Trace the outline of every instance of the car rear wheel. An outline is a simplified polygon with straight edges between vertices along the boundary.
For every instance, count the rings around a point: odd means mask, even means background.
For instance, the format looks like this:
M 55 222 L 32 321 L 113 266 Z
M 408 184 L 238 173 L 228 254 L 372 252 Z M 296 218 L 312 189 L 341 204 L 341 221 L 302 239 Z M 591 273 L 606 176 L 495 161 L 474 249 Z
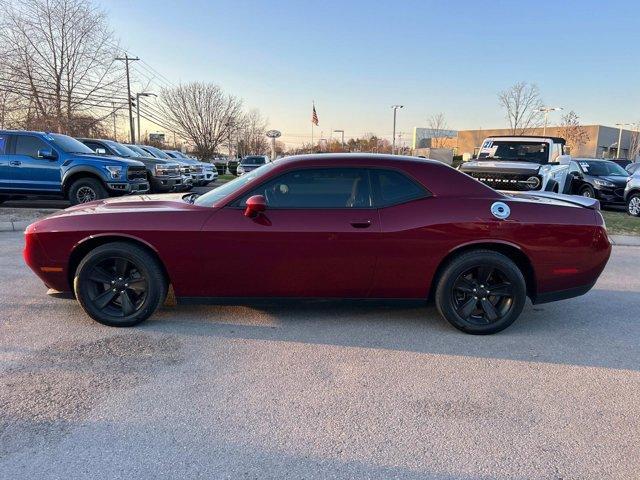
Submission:
M 498 332 L 508 327 L 518 318 L 526 302 L 526 284 L 522 273 L 512 260 L 504 255 L 490 250 L 477 250 L 456 256 L 445 268 L 436 286 L 435 300 L 439 312 L 447 321 L 460 330 L 472 334 L 490 334 Z
M 588 185 L 583 187 L 580 191 L 580 195 L 587 198 L 595 198 L 595 194 L 594 190 L 590 185 L 589 187 Z
M 89 316 L 100 323 L 110 326 L 127 327 L 135 325 L 143 321 L 153 314 L 165 299 L 167 292 L 167 283 L 162 269 L 157 260 L 142 248 L 125 242 L 114 242 L 97 247 L 84 257 L 77 268 L 74 279 L 74 291 L 80 304 Z
M 96 200 L 106 198 L 108 195 L 100 181 L 94 178 L 82 178 L 73 182 L 69 190 L 69 200 L 72 205 L 75 205 L 85 203 Z
M 640 217 L 640 193 L 634 193 L 629 199 L 627 203 L 627 211 L 630 216 Z

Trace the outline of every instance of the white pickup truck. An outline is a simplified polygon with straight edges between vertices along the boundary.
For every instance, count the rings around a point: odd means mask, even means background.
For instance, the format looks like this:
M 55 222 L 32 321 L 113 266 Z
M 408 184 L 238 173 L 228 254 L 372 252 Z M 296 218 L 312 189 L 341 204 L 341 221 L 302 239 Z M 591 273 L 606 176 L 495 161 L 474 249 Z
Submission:
M 571 183 L 567 178 L 571 157 L 565 154 L 565 140 L 559 137 L 533 136 L 498 136 L 486 138 L 483 142 L 477 158 L 462 164 L 458 169 L 495 189 L 513 191 L 525 191 L 540 190 L 558 193 L 569 193 Z

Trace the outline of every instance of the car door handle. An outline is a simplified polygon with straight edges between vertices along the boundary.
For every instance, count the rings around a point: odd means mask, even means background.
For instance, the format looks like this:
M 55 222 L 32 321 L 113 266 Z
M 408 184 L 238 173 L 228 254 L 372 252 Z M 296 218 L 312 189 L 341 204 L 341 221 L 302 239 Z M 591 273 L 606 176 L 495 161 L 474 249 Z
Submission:
M 13 166 L 17 166 L 21 165 L 22 162 L 18 160 L 13 160 L 9 162 L 9 165 Z
M 371 220 L 355 220 L 350 222 L 352 226 L 352 227 L 361 229 L 363 228 L 367 228 L 371 226 Z

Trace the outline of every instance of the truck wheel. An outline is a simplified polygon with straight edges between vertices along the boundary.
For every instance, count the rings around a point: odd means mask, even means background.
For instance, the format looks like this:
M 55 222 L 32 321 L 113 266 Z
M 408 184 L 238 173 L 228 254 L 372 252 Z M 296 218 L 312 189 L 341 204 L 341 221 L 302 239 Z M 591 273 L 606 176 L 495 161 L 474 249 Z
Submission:
M 630 216 L 640 217 L 640 193 L 633 193 L 630 197 L 627 203 L 627 211 Z
M 584 197 L 589 198 L 595 198 L 595 193 L 594 189 L 590 186 L 588 185 L 584 185 L 586 186 L 582 187 L 579 194 Z
M 470 334 L 490 334 L 498 332 L 508 327 L 518 318 L 526 302 L 526 284 L 522 273 L 516 265 L 506 256 L 491 250 L 476 250 L 457 256 L 447 265 L 439 279 L 435 294 L 436 307 L 442 316 L 457 329 Z
M 153 314 L 166 298 L 168 285 L 160 264 L 152 255 L 139 246 L 123 242 L 113 242 L 98 247 L 88 253 L 79 264 L 74 277 L 74 291 L 81 306 L 90 317 L 102 324 L 117 327 L 130 327 L 143 321 Z
M 69 189 L 68 197 L 71 204 L 74 205 L 85 203 L 95 200 L 106 198 L 109 196 L 99 180 L 88 177 L 85 178 L 81 178 L 73 182 L 73 183 Z

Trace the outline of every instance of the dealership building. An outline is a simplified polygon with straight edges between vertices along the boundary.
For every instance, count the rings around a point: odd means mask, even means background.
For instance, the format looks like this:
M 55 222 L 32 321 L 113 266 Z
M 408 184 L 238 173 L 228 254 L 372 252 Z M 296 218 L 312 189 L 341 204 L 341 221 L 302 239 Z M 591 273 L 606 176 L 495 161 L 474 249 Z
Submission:
M 583 125 L 582 127 L 587 135 L 588 141 L 569 152 L 573 157 L 598 158 L 613 158 L 617 157 L 618 140 L 620 132 L 619 128 L 600 125 Z M 453 149 L 456 155 L 471 154 L 477 154 L 484 138 L 491 136 L 506 136 L 511 135 L 511 129 L 480 129 L 478 130 L 442 131 L 438 136 L 447 137 L 446 146 Z M 414 132 L 414 140 L 413 145 L 414 149 L 430 145 L 429 137 L 431 129 L 415 127 Z M 633 135 L 638 133 L 630 130 L 622 129 L 620 158 L 628 158 Z M 560 127 L 549 126 L 546 130 L 546 136 L 562 136 Z M 526 129 L 523 135 L 541 136 L 543 132 L 541 128 Z

